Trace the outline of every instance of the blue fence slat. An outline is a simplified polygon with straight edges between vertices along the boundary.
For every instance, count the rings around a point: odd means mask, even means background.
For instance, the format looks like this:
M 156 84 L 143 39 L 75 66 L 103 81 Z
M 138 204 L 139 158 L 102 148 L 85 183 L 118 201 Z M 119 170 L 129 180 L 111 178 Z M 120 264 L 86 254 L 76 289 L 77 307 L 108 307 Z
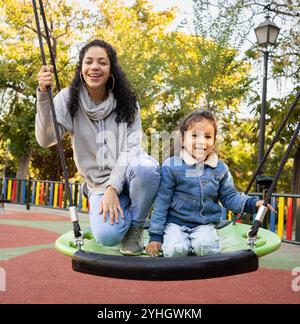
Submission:
M 33 181 L 32 183 L 32 187 L 31 200 L 31 204 L 35 204 L 35 195 L 36 185 L 36 181 Z
M 26 198 L 27 186 L 27 182 L 26 180 L 22 180 L 21 185 L 21 203 L 24 204 L 26 203 Z
M 270 231 L 274 232 L 275 234 L 276 228 L 275 230 L 276 224 L 275 226 L 276 222 L 276 215 L 275 213 L 271 211 L 270 214 Z M 276 211 L 276 199 L 277 198 L 273 197 L 271 199 L 271 204 L 274 208 Z
M 7 198 L 7 188 L 8 180 L 6 179 L 5 178 L 3 191 L 4 193 L 4 197 Z

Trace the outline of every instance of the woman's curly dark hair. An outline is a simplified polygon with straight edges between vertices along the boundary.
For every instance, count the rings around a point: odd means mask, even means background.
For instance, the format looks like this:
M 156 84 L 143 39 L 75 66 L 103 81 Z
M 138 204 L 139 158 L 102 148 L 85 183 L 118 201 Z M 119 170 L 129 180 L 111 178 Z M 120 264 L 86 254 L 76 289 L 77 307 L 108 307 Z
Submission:
M 85 45 L 81 50 L 79 54 L 79 61 L 78 61 L 74 77 L 70 86 L 70 98 L 68 104 L 68 108 L 72 117 L 74 118 L 78 110 L 79 98 L 79 92 L 82 82 L 80 76 L 84 57 L 89 48 L 96 46 L 98 46 L 105 49 L 108 55 L 110 62 L 110 71 L 114 78 L 114 86 L 112 91 L 116 100 L 116 122 L 126 122 L 130 126 L 134 121 L 137 109 L 137 97 L 124 72 L 118 62 L 116 51 L 114 49 L 111 45 L 103 40 L 96 39 Z M 109 78 L 107 85 L 108 89 L 112 87 L 112 78 Z

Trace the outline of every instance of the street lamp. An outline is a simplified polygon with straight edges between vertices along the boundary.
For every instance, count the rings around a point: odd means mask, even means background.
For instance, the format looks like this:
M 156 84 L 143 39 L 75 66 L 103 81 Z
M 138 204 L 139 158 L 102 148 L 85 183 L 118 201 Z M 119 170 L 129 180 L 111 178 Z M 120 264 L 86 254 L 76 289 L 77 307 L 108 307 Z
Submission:
M 264 155 L 265 135 L 265 125 L 266 103 L 267 85 L 267 81 L 268 61 L 269 55 L 268 46 L 274 46 L 276 43 L 280 28 L 275 25 L 270 19 L 270 16 L 266 15 L 266 20 L 258 25 L 255 29 L 256 38 L 259 45 L 264 48 L 263 53 L 264 59 L 263 82 L 262 97 L 260 117 L 259 137 L 258 158 L 258 164 L 262 161 Z M 261 174 L 264 172 L 262 171 L 259 173 Z

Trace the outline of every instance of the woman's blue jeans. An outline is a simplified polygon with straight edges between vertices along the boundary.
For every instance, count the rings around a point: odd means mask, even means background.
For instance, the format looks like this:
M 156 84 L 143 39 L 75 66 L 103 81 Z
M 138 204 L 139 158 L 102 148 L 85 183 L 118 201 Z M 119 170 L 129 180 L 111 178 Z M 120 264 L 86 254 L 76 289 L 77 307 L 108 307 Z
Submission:
M 127 232 L 130 226 L 136 226 L 143 227 L 149 211 L 155 198 L 160 182 L 160 171 L 158 162 L 153 158 L 145 153 L 141 153 L 128 165 L 126 173 L 126 181 L 123 190 L 119 196 L 120 204 L 124 214 L 124 220 L 119 214 L 119 223 L 110 224 L 109 219 L 109 213 L 105 223 L 103 220 L 103 215 L 99 213 L 100 203 L 103 197 L 103 194 L 97 194 L 89 193 L 89 199 L 90 211 L 89 211 L 91 231 L 96 241 L 101 244 L 107 246 L 114 246 L 120 244 Z

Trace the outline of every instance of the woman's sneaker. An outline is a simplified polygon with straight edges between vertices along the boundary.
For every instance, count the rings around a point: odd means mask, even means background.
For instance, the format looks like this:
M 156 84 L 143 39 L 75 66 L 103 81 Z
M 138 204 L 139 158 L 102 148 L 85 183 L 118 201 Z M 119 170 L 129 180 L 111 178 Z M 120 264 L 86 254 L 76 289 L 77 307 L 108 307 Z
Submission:
M 143 252 L 144 243 L 143 240 L 143 228 L 136 226 L 131 226 L 128 231 L 123 240 L 121 245 L 120 252 L 121 254 L 129 256 L 134 256 L 141 255 Z

